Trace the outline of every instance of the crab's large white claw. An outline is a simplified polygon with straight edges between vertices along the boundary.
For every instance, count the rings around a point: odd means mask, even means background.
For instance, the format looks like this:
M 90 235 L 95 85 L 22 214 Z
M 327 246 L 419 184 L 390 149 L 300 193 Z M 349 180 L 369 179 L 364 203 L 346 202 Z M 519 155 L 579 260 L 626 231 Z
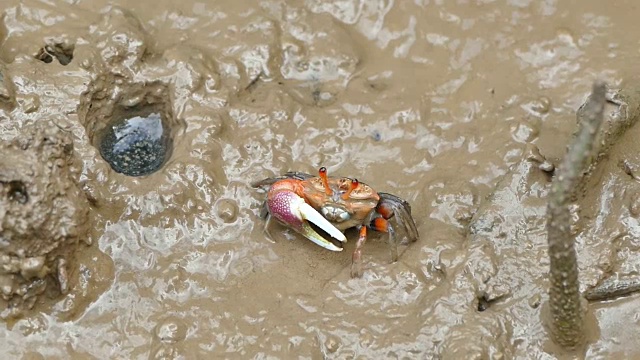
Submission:
M 301 202 L 299 206 L 299 210 L 303 218 L 313 223 L 320 228 L 326 232 L 332 237 L 341 242 L 346 242 L 347 240 L 345 235 L 325 218 L 317 211 L 310 205 L 305 202 L 301 198 Z
M 342 251 L 342 248 L 337 246 L 324 238 L 319 234 L 310 226 L 309 222 L 313 223 L 334 238 L 342 242 L 346 242 L 346 236 L 327 220 L 303 199 L 294 192 L 285 190 L 274 193 L 269 196 L 267 204 L 269 213 L 279 221 L 284 224 L 292 228 L 316 244 L 326 249 L 333 251 Z

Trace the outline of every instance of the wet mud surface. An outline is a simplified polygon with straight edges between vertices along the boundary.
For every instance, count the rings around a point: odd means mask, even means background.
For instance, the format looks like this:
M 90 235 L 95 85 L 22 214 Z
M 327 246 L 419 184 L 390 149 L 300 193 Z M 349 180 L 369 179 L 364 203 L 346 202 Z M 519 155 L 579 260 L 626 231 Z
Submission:
M 571 357 L 551 343 L 544 325 L 548 266 L 544 211 L 553 173 L 576 127 L 576 113 L 597 78 L 605 79 L 613 89 L 638 86 L 632 77 L 637 59 L 637 7 L 634 2 L 560 1 L 455 2 L 433 1 L 142 1 L 138 2 L 5 0 L 0 6 L 0 187 L 2 309 L 22 309 L 0 323 L 1 358 L 35 359 L 100 358 L 154 359 L 231 358 L 549 359 Z M 628 292 L 638 286 L 640 163 L 637 125 L 631 127 L 606 147 L 575 202 L 575 225 L 582 289 L 590 300 L 592 341 L 575 358 L 632 358 L 640 355 L 636 341 L 638 296 Z M 421 238 L 399 249 L 399 261 L 390 264 L 385 235 L 372 235 L 364 248 L 364 277 L 351 279 L 349 266 L 358 231 L 348 231 L 345 252 L 328 252 L 277 224 L 270 230 L 275 239 L 266 238 L 260 212 L 265 195 L 250 187 L 251 182 L 290 171 L 316 173 L 320 165 L 336 176 L 356 177 L 376 189 L 408 200 Z M 19 289 L 44 279 L 49 286 L 30 298 Z M 33 186 L 42 201 L 17 211 Z M 21 219 L 39 226 L 27 231 L 13 225 Z M 137 117 L 137 131 L 118 133 Z M 595 289 L 609 288 L 618 298 L 603 297 Z M 621 110 L 611 103 L 607 115 L 613 120 Z M 35 266 L 24 259 L 41 257 L 42 267 Z M 43 162 L 54 157 L 55 169 Z

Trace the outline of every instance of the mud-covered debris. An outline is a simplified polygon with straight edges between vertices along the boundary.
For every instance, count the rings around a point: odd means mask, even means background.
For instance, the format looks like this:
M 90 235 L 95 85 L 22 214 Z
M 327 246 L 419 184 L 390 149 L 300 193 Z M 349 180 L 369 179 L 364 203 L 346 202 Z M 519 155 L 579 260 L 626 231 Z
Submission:
M 610 300 L 640 291 L 640 276 L 632 276 L 634 277 L 622 278 L 608 278 L 595 287 L 587 290 L 584 294 L 585 298 L 590 301 L 597 301 Z
M 555 165 L 545 157 L 541 154 L 538 147 L 532 145 L 528 145 L 526 152 L 526 158 L 530 161 L 538 164 L 538 168 L 546 173 L 552 175 L 555 171 Z

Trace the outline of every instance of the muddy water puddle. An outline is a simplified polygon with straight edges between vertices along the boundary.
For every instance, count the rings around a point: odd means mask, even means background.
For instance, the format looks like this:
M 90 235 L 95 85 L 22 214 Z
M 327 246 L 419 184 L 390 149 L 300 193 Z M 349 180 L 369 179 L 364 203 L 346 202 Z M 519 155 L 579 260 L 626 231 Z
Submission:
M 88 209 L 90 213 L 73 221 L 84 224 L 74 239 L 74 252 L 65 253 L 65 277 L 53 270 L 47 290 L 32 294 L 22 317 L 6 319 L 0 326 L 1 358 L 32 359 L 102 358 L 125 359 L 234 358 L 425 359 L 552 359 L 564 356 L 549 340 L 540 316 L 548 297 L 545 209 L 550 177 L 534 159 L 541 155 L 557 165 L 575 128 L 575 113 L 597 77 L 607 80 L 612 87 L 632 86 L 633 65 L 637 59 L 637 10 L 630 0 L 608 6 L 596 1 L 260 1 L 59 1 L 5 0 L 0 6 L 0 139 L 22 145 L 35 123 L 73 140 L 73 158 L 67 188 L 87 197 L 61 207 L 52 202 L 25 208 L 29 214 Z M 356 177 L 379 191 L 392 193 L 410 202 L 420 235 L 418 242 L 400 246 L 399 261 L 391 264 L 385 235 L 373 233 L 364 248 L 364 277 L 350 277 L 351 254 L 359 233 L 349 230 L 344 252 L 328 252 L 277 224 L 270 229 L 274 239 L 266 237 L 259 213 L 265 195 L 248 186 L 253 181 L 291 171 L 315 172 L 324 165 L 332 175 Z M 599 165 L 577 203 L 581 210 L 576 232 L 583 290 L 613 277 L 634 278 L 638 265 L 637 182 L 632 175 L 637 162 L 634 126 Z M 636 294 L 590 305 L 598 321 L 597 337 L 578 358 L 632 358 L 640 353 L 631 333 L 638 331 Z M 125 141 L 126 153 L 115 152 L 117 123 L 135 117 L 161 121 L 162 139 L 158 140 L 157 123 Z M 9 287 L 5 295 L 22 295 L 17 287 Z M 58 291 L 61 279 L 68 282 L 68 291 Z M 0 169 L 15 169 L 5 159 Z

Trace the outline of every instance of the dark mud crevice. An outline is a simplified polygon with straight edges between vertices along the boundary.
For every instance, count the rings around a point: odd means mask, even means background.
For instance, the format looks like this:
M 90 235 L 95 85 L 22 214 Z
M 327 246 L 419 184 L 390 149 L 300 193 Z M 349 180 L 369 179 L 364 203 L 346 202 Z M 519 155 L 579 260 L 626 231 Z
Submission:
M 35 58 L 45 63 L 50 64 L 55 59 L 63 66 L 70 64 L 73 59 L 73 53 L 75 48 L 75 44 L 69 42 L 63 41 L 53 41 L 49 44 L 47 44 L 42 47 L 35 56 Z
M 7 183 L 8 187 L 8 197 L 10 201 L 15 201 L 21 204 L 27 204 L 29 197 L 24 182 L 20 181 L 11 181 Z
M 481 293 L 483 294 L 478 295 L 476 300 L 477 304 L 477 312 L 483 312 L 489 309 L 493 306 L 500 302 L 507 300 L 509 297 L 508 293 L 495 297 L 490 294 L 486 293 Z
M 487 310 L 491 305 L 493 301 L 493 300 L 488 299 L 486 295 L 484 295 L 477 298 L 477 309 L 479 312 L 483 312 Z

